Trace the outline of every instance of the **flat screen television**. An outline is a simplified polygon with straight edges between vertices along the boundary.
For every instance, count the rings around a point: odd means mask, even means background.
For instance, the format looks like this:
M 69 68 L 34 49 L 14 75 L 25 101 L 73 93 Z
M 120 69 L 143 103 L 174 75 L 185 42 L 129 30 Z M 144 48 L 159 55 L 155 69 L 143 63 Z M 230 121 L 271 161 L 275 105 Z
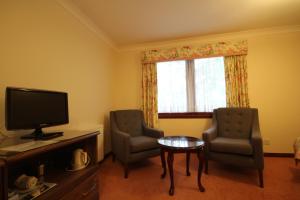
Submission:
M 23 136 L 22 138 L 47 139 L 60 136 L 64 133 L 61 132 L 49 133 L 43 133 L 42 128 L 65 124 L 69 123 L 68 106 L 68 96 L 66 92 L 49 91 L 45 90 L 31 89 L 24 88 L 6 87 L 5 110 L 5 119 L 6 129 L 9 130 L 35 129 L 33 133 L 30 135 Z

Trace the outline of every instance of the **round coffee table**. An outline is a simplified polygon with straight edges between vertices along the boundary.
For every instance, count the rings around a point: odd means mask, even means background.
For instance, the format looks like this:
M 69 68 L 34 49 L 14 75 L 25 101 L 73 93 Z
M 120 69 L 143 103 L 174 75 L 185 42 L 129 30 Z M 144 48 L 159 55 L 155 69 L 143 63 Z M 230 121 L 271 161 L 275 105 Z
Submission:
M 204 142 L 200 139 L 192 137 L 182 136 L 166 136 L 168 137 L 163 137 L 158 139 L 158 144 L 160 145 L 161 151 L 161 160 L 163 169 L 163 173 L 160 178 L 164 178 L 166 174 L 166 169 L 165 152 L 168 152 L 167 162 L 168 164 L 171 186 L 170 184 L 169 195 L 173 195 L 174 193 L 174 186 L 173 167 L 174 153 L 186 153 L 186 176 L 190 176 L 189 166 L 190 154 L 192 152 L 196 152 L 199 161 L 198 172 L 198 186 L 200 191 L 202 192 L 206 191 L 201 182 L 201 176 L 203 167 L 204 155 Z

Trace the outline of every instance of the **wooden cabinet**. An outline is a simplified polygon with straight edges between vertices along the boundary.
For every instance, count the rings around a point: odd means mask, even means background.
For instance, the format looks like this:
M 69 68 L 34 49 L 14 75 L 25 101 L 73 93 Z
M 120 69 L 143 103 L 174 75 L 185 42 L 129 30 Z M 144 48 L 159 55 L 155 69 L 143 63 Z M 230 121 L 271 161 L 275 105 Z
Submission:
M 69 131 L 64 133 L 64 137 L 56 138 L 54 143 L 49 144 L 23 152 L 8 153 L 7 155 L 3 155 L 3 150 L 0 159 L 0 179 L 1 183 L 0 192 L 0 199 L 7 200 L 8 198 L 8 188 L 13 188 L 15 179 L 22 174 L 36 176 L 38 167 L 41 163 L 45 165 L 45 172 L 44 181 L 47 182 L 56 183 L 57 185 L 38 197 L 37 200 L 56 199 L 60 199 L 65 200 L 69 199 L 74 200 L 95 200 L 99 198 L 98 189 L 98 175 L 97 152 L 97 138 L 98 132 Z M 84 169 L 77 171 L 68 171 L 66 170 L 70 164 L 73 150 L 80 148 L 87 152 L 90 158 L 90 164 Z M 26 142 L 30 142 L 14 138 L 8 139 L 16 141 L 6 141 L 0 144 L 0 148 L 8 144 L 17 144 Z
M 71 192 L 63 197 L 62 200 L 71 200 L 69 199 L 76 200 L 91 199 L 90 197 L 97 195 L 98 183 L 98 181 L 97 176 L 91 175 L 85 180 L 83 180 L 83 182 L 75 187 Z
M 5 178 L 5 162 L 1 160 L 0 161 L 0 182 L 1 180 L 0 189 L 0 199 L 4 199 L 5 197 L 5 196 L 4 193 L 5 195 L 4 188 L 5 190 L 4 183 L 6 181 Z

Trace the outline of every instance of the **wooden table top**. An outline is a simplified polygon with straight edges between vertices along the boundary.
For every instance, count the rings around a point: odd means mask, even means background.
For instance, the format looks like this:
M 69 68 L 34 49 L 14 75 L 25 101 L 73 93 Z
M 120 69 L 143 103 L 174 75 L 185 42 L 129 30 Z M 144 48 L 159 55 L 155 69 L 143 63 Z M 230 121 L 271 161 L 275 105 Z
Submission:
M 195 149 L 202 148 L 204 145 L 204 141 L 198 138 L 186 136 L 167 136 L 158 139 L 158 142 L 162 147 L 172 149 Z

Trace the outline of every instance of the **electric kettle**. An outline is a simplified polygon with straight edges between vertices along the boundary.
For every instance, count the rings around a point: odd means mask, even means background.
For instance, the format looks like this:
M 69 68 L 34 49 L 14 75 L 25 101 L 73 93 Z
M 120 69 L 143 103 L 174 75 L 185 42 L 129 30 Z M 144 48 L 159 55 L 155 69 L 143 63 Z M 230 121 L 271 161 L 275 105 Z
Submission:
M 87 153 L 85 152 L 81 149 L 77 149 L 73 151 L 73 156 L 71 164 L 71 170 L 75 171 L 78 170 L 85 168 L 87 166 L 88 166 L 90 159 Z

